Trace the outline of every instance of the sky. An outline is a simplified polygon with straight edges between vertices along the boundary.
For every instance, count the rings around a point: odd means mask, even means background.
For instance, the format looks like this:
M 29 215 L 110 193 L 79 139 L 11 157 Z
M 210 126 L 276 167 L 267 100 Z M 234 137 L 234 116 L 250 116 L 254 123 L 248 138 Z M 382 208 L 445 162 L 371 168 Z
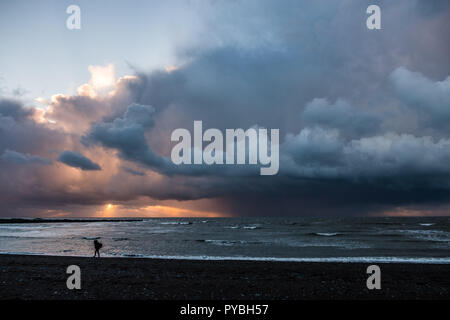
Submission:
M 97 1 L 19 1 L 1 0 L 0 8 L 0 217 L 65 217 L 129 217 L 310 216 L 397 216 L 450 215 L 450 41 L 450 3 L 445 0 L 398 0 L 394 1 L 358 0 L 275 1 L 271 0 Z M 193 129 L 194 120 L 202 120 L 204 128 L 230 129 L 237 128 L 258 128 L 279 129 L 279 173 L 262 177 L 253 165 L 233 166 L 216 165 L 176 166 L 171 161 L 171 133 L 178 128 Z M 381 30 L 368 30 L 366 8 L 373 3 L 381 8 Z M 77 4 L 81 11 L 81 29 L 66 28 L 67 6 Z

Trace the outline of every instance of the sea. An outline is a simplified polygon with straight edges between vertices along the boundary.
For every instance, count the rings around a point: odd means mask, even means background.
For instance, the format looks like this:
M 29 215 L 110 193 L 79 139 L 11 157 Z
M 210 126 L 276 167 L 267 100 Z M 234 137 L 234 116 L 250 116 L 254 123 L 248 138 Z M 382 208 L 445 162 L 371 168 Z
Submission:
M 235 260 L 313 262 L 415 263 L 450 264 L 450 217 L 377 217 L 325 218 L 256 218 L 147 218 L 136 221 L 122 221 L 118 218 L 114 221 L 48 222 L 44 219 L 39 223 L 0 223 L 0 253 L 9 254 L 72 256 L 94 256 L 93 240 L 98 239 L 103 245 L 100 252 L 103 257 L 159 258 L 176 259 L 207 260 Z

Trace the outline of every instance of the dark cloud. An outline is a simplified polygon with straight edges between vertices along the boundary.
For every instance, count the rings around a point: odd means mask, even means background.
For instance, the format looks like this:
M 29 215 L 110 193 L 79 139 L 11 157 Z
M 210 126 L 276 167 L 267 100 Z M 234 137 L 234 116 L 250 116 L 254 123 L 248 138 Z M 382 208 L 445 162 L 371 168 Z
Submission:
M 315 99 L 307 104 L 305 109 L 301 116 L 301 120 L 305 123 L 306 126 L 317 125 L 327 128 L 340 129 L 342 133 L 346 133 L 354 137 L 366 136 L 378 132 L 380 128 L 381 120 L 367 111 L 359 109 L 351 105 L 348 101 L 340 99 L 334 103 L 330 103 L 327 99 Z
M 52 160 L 33 155 L 27 154 L 23 154 L 15 151 L 9 150 L 5 150 L 1 157 L 0 158 L 5 161 L 17 164 L 37 164 L 48 165 L 52 164 Z
M 32 115 L 33 114 L 33 110 L 24 108 L 20 102 L 18 101 L 11 100 L 7 99 L 0 99 L 0 115 L 3 117 L 10 117 L 16 121 L 21 121 L 26 119 Z
M 134 162 L 160 173 L 170 176 L 176 174 L 191 175 L 217 174 L 221 171 L 213 166 L 203 165 L 192 165 L 178 166 L 172 163 L 171 158 L 162 156 L 157 153 L 149 146 L 146 136 L 146 132 L 152 129 L 154 122 L 153 117 L 156 110 L 151 106 L 132 104 L 127 109 L 122 117 L 119 117 L 110 122 L 101 122 L 94 125 L 82 139 L 83 143 L 88 146 L 91 145 L 99 144 L 107 148 L 114 149 L 119 151 L 119 156 L 125 160 Z M 243 171 L 246 172 L 248 168 L 240 166 L 235 169 L 239 172 Z M 224 170 L 228 172 L 235 170 L 230 170 Z M 170 135 L 168 141 L 170 143 Z
M 93 143 L 99 143 L 105 147 L 119 150 L 121 157 L 127 160 L 134 161 L 154 169 L 162 168 L 169 165 L 169 161 L 160 157 L 152 151 L 147 142 L 145 136 L 145 130 L 153 125 L 153 118 L 154 108 L 150 106 L 146 106 L 137 104 L 131 104 L 128 108 L 123 117 L 114 119 L 112 122 L 102 122 L 94 125 L 88 133 L 83 139 L 86 144 Z
M 33 108 L 27 108 L 20 102 L 7 99 L 0 99 L 0 152 L 1 154 L 8 150 L 13 150 L 19 153 L 37 155 L 43 158 L 48 158 L 50 151 L 58 145 L 68 143 L 68 136 L 58 130 L 55 130 L 47 126 L 38 123 L 33 119 L 37 111 Z
M 342 138 L 337 131 L 304 128 L 297 136 L 289 135 L 286 142 L 282 147 L 284 159 L 284 169 L 293 174 L 304 177 L 361 179 L 369 178 L 374 179 L 389 177 L 401 180 L 404 176 L 411 182 L 415 178 L 419 184 L 428 177 L 433 178 L 438 175 L 449 176 L 450 170 L 447 164 L 450 160 L 450 139 L 444 139 L 436 140 L 429 136 L 419 137 L 407 134 L 386 133 L 379 135 L 347 141 Z
M 96 163 L 95 163 L 86 157 L 79 153 L 74 151 L 69 151 L 67 150 L 62 152 L 59 156 L 58 160 L 63 163 L 69 166 L 81 169 L 82 170 L 88 171 L 95 170 L 101 170 L 101 167 Z

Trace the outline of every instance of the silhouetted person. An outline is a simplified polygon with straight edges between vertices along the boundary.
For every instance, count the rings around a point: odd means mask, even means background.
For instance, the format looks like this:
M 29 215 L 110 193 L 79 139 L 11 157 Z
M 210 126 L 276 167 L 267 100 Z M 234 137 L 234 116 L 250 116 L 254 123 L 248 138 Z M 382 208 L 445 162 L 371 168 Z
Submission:
M 102 243 L 101 243 L 96 239 L 95 238 L 94 243 L 95 251 L 94 256 L 95 258 L 98 253 L 98 257 L 100 257 L 100 253 L 99 251 L 102 247 Z

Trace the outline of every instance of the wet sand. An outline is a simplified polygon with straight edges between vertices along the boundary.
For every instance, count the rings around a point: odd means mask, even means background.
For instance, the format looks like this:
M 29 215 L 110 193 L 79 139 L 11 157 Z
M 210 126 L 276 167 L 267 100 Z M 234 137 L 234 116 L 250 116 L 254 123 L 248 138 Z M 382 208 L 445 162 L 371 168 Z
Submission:
M 366 271 L 368 264 L 352 263 L 320 263 L 229 261 L 198 261 L 126 258 L 100 258 L 0 255 L 0 299 L 52 300 L 57 299 L 71 300 L 76 299 L 155 299 L 159 300 L 188 299 L 202 300 L 217 299 L 264 299 L 271 300 L 318 299 L 450 299 L 450 265 L 412 264 L 378 264 L 381 269 L 381 290 L 367 290 L 366 285 Z M 66 286 L 67 277 L 66 268 L 74 264 L 81 268 L 81 290 L 68 290 Z

